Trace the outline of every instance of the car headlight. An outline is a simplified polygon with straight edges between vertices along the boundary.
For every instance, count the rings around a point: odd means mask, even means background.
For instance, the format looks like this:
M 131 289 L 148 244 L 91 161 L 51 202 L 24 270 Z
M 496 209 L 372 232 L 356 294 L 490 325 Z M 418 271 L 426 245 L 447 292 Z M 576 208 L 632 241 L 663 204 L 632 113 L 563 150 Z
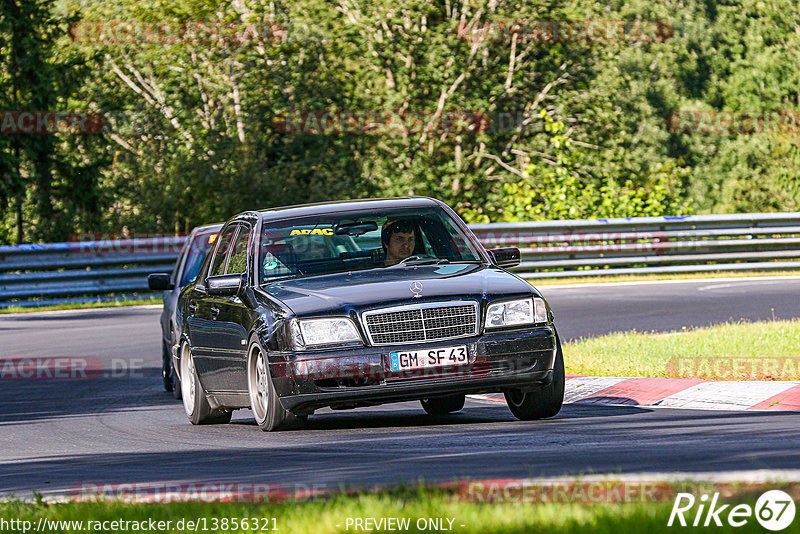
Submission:
M 327 318 L 298 320 L 299 328 L 305 346 L 314 346 L 358 342 L 362 341 L 355 326 L 351 319 L 344 317 L 338 317 L 336 318 Z
M 486 328 L 492 328 L 503 327 L 528 324 L 547 323 L 547 311 L 545 303 L 543 299 L 536 297 L 496 303 L 488 305 L 486 316 Z

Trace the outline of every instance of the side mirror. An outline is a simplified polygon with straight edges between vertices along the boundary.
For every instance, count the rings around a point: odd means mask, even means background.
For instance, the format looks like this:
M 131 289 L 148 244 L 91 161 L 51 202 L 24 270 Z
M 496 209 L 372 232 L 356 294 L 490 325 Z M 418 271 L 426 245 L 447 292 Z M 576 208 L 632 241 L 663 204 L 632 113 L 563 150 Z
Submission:
M 230 274 L 226 275 L 219 275 L 206 278 L 206 290 L 209 295 L 228 296 L 235 296 L 239 294 L 243 288 L 244 284 L 244 278 L 242 274 Z
M 148 275 L 148 286 L 151 290 L 164 291 L 172 290 L 175 286 L 170 281 L 170 274 L 166 273 L 155 273 Z
M 508 247 L 506 248 L 497 248 L 488 250 L 495 264 L 500 267 L 505 267 L 503 268 L 518 266 L 521 260 L 520 251 L 517 247 Z

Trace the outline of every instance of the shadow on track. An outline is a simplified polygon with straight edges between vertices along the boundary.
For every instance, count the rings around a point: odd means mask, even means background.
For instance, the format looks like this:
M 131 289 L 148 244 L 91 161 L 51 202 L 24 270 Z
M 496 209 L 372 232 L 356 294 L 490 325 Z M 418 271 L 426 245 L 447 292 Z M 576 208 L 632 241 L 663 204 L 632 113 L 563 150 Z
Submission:
M 33 422 L 38 420 L 74 417 L 91 414 L 120 412 L 147 407 L 170 405 L 181 405 L 161 388 L 161 369 L 146 368 L 133 370 L 137 376 L 116 378 L 104 377 L 81 379 L 34 379 L 2 380 L 3 408 L 0 412 L 0 425 Z
M 795 414 L 754 412 L 699 412 L 687 410 L 638 410 L 626 407 L 566 406 L 557 419 L 526 422 L 508 420 L 504 406 L 468 407 L 463 414 L 436 418 L 416 413 L 406 407 L 385 413 L 377 409 L 343 415 L 326 413 L 311 417 L 308 430 L 264 434 L 249 422 L 249 413 L 237 414 L 236 424 L 202 427 L 172 423 L 157 436 L 168 439 L 164 451 L 121 452 L 107 449 L 39 458 L 22 458 L 2 465 L 0 492 L 22 494 L 34 489 L 44 492 L 66 491 L 82 484 L 200 482 L 318 485 L 334 487 L 344 484 L 366 485 L 473 478 L 553 477 L 594 473 L 679 472 L 724 472 L 751 469 L 796 469 L 800 462 L 800 439 L 796 431 L 798 418 Z

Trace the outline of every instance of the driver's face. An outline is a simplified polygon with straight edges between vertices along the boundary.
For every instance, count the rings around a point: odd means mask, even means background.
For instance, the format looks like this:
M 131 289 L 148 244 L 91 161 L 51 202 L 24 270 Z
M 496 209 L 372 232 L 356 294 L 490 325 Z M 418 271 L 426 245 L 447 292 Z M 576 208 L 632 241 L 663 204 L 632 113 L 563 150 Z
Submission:
M 390 262 L 396 263 L 406 258 L 411 255 L 415 247 L 415 238 L 413 232 L 406 233 L 396 232 L 391 235 L 388 243 L 387 252 L 387 263 Z

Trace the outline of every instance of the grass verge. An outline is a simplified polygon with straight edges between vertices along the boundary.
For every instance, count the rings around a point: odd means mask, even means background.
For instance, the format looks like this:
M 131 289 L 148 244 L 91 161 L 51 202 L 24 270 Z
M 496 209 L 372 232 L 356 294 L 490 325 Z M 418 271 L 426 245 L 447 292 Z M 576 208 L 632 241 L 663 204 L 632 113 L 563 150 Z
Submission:
M 780 270 L 778 271 L 723 271 L 688 273 L 677 273 L 626 275 L 604 275 L 577 277 L 527 279 L 533 286 L 563 285 L 569 285 L 593 283 L 638 282 L 673 280 L 683 280 L 725 278 L 763 277 L 782 276 L 800 276 L 800 270 Z
M 105 308 L 112 307 L 158 305 L 162 304 L 162 299 L 160 296 L 146 299 L 133 299 L 79 303 L 67 303 L 35 307 L 31 306 L 11 306 L 4 308 L 0 308 L 0 315 L 4 314 L 21 313 L 29 313 L 47 311 L 54 311 L 80 309 Z
M 463 493 L 421 487 L 354 495 L 339 495 L 328 498 L 284 503 L 201 503 L 129 504 L 118 502 L 48 504 L 0 503 L 0 516 L 4 520 L 26 521 L 30 532 L 43 522 L 47 532 L 140 532 L 149 530 L 122 524 L 112 525 L 110 521 L 171 521 L 154 531 L 165 532 L 278 532 L 286 534 L 321 534 L 342 532 L 399 530 L 409 532 L 450 531 L 456 533 L 571 533 L 674 532 L 677 528 L 667 526 L 678 486 L 663 494 L 655 500 L 641 499 L 625 502 L 613 502 L 602 492 L 563 493 L 566 498 L 544 503 L 537 498 L 538 491 L 515 493 L 515 498 L 491 503 L 470 501 Z M 753 508 L 758 497 L 763 491 L 780 488 L 796 499 L 800 488 L 797 484 L 747 485 L 726 485 L 723 489 L 707 484 L 680 484 L 680 490 L 697 496 L 720 493 L 720 504 L 728 504 L 727 511 L 737 504 L 746 504 Z M 408 519 L 408 529 L 353 528 L 355 518 L 380 520 L 387 518 Z M 756 519 L 751 515 L 744 526 L 735 528 L 725 524 L 728 511 L 720 516 L 723 527 L 711 528 L 716 532 L 765 532 Z M 684 515 L 690 525 L 698 511 L 696 506 Z M 80 525 L 56 524 L 52 521 L 81 521 Z M 6 532 L 24 532 L 23 528 L 4 528 Z M 244 529 L 241 524 L 241 518 L 248 518 Z
M 725 380 L 800 380 L 800 320 L 750 322 L 737 322 L 708 327 L 664 333 L 617 333 L 568 343 L 564 345 L 565 362 L 568 373 L 596 376 L 671 377 Z

